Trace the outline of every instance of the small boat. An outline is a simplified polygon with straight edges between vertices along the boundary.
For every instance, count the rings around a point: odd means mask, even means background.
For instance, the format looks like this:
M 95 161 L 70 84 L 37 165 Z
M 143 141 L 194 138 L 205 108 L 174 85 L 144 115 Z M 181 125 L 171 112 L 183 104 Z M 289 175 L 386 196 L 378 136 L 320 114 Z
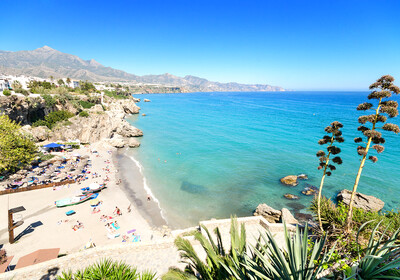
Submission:
M 96 198 L 98 195 L 99 194 L 89 193 L 88 194 L 79 196 L 76 196 L 71 198 L 67 198 L 59 200 L 58 199 L 55 203 L 57 207 L 62 207 L 76 205 L 88 200 Z
M 105 188 L 106 188 L 105 184 L 100 185 L 96 183 L 93 183 L 89 185 L 89 187 L 84 188 L 80 189 L 82 190 L 82 194 L 94 193 L 99 192 Z

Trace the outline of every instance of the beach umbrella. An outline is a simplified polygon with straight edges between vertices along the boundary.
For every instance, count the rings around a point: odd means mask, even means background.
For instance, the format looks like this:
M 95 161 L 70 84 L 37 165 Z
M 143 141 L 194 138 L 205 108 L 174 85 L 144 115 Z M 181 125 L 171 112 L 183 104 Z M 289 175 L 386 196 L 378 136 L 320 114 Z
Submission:
M 97 183 L 92 183 L 89 185 L 89 189 L 91 189 L 91 190 L 100 188 L 100 185 Z
M 100 202 L 98 198 L 94 199 L 90 202 L 91 207 L 92 206 L 97 206 Z

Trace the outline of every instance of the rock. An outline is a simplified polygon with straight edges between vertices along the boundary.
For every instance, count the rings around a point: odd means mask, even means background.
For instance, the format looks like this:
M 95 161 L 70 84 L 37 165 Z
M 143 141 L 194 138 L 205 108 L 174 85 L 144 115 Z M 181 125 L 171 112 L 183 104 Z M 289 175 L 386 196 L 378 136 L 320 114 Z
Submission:
M 146 116 L 145 112 L 144 114 L 143 112 L 142 116 Z
M 294 212 L 298 212 L 303 209 L 306 208 L 305 205 L 302 204 L 297 202 L 290 202 L 286 204 L 288 207 L 292 208 Z
M 308 175 L 306 174 L 301 174 L 297 176 L 297 179 L 304 180 L 308 180 Z
M 307 185 L 304 189 L 304 190 L 301 191 L 301 193 L 307 196 L 311 196 L 319 194 L 317 193 L 319 192 L 317 187 L 311 185 Z
M 116 131 L 119 135 L 126 137 L 138 137 L 143 136 L 143 132 L 139 129 L 130 125 L 127 121 L 123 120 L 122 119 Z
M 266 204 L 259 204 L 256 209 L 254 213 L 254 216 L 261 216 L 265 218 L 268 222 L 272 223 L 276 223 L 280 221 L 281 215 L 281 211 L 274 209 Z
M 295 213 L 295 215 L 294 215 L 297 220 L 301 223 L 309 223 L 313 221 L 313 216 L 310 214 L 301 213 L 297 212 L 299 213 Z
M 152 102 L 148 99 L 144 99 L 144 102 Z
M 376 197 L 363 194 L 359 193 L 356 192 L 354 202 L 354 207 L 362 209 L 367 211 L 376 212 L 382 210 L 384 206 L 384 202 Z M 337 196 L 338 203 L 339 202 L 341 202 L 345 204 L 345 205 L 349 205 L 351 196 L 351 191 L 347 190 L 342 190 Z
M 44 141 L 48 139 L 50 134 L 50 130 L 48 127 L 44 126 L 38 126 L 40 127 L 35 127 L 31 129 L 31 133 L 35 140 L 35 141 L 39 142 Z
M 293 175 L 288 175 L 288 176 L 281 178 L 280 181 L 282 184 L 290 186 L 297 186 L 298 184 L 297 180 L 297 176 Z
M 111 140 L 110 138 L 110 143 L 113 147 L 117 148 L 121 148 L 125 147 L 125 143 L 124 139 L 120 138 L 112 138 Z
M 287 193 L 287 194 L 284 195 L 285 198 L 291 200 L 298 200 L 299 198 L 300 197 L 292 194 Z
M 126 141 L 127 145 L 131 148 L 136 148 L 140 146 L 140 142 L 133 138 L 128 138 Z
M 287 208 L 282 208 L 281 213 L 281 220 L 287 224 L 298 224 L 298 220 L 296 219 L 295 218 Z

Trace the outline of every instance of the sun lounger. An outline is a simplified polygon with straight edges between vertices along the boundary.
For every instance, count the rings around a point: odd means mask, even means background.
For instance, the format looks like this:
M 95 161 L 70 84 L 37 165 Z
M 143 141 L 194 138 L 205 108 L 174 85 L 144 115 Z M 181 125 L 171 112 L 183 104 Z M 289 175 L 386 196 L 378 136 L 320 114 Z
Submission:
M 115 226 L 115 225 L 116 224 L 114 222 L 110 224 L 112 225 L 114 229 L 118 229 L 121 227 L 119 226 Z

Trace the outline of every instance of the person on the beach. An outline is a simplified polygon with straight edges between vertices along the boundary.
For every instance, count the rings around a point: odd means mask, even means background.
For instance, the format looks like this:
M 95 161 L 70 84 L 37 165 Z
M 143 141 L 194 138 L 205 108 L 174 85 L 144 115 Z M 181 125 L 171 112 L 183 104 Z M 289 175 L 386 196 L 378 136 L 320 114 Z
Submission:
M 151 201 L 151 198 L 149 194 L 147 197 L 147 201 Z
M 122 215 L 121 210 L 116 206 L 115 210 L 114 210 L 113 214 L 118 216 Z
M 127 209 L 127 212 L 130 213 L 131 211 L 131 204 L 130 204 Z

